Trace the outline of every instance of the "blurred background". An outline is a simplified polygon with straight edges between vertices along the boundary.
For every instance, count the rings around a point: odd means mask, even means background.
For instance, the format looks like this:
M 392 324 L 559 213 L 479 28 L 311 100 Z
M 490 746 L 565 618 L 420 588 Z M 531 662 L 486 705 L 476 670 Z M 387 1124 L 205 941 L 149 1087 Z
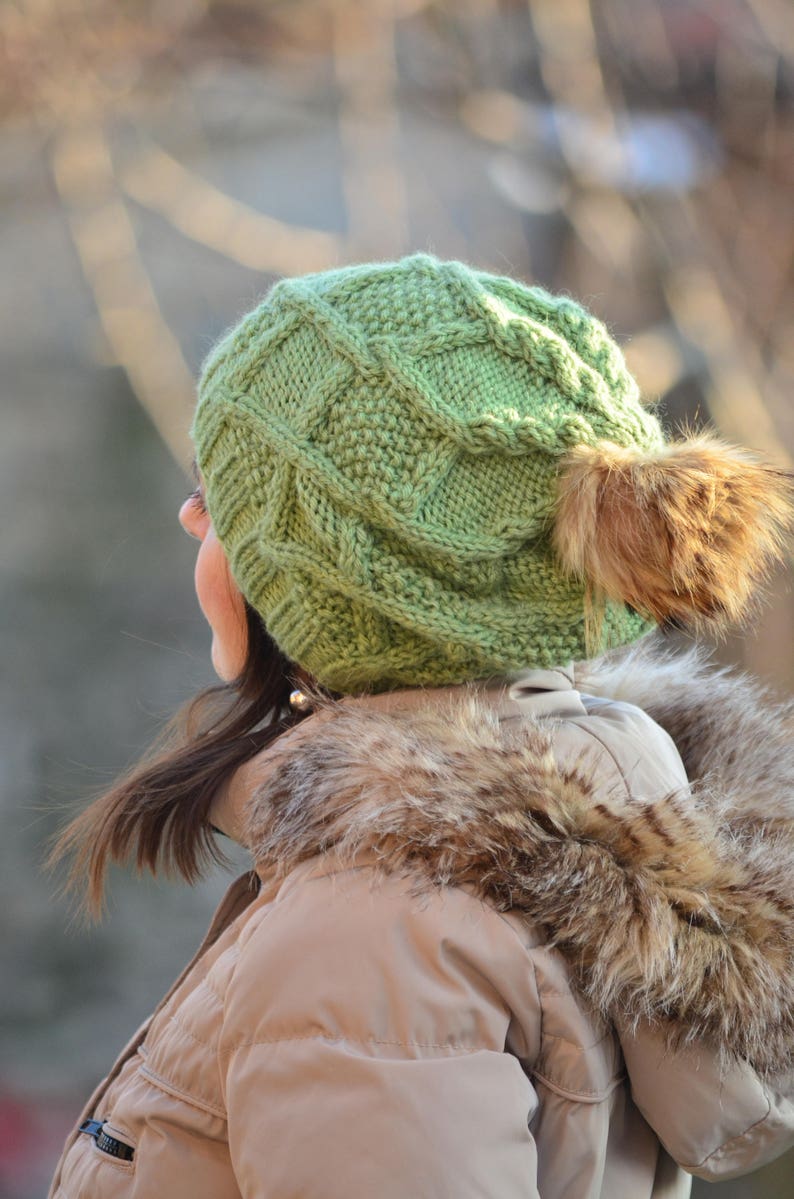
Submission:
M 422 248 L 573 294 L 610 324 L 644 389 L 672 424 L 707 424 L 791 467 L 794 448 L 794 14 L 787 0 L 145 0 L 8 0 L 0 6 L 0 343 L 2 347 L 0 716 L 2 987 L 0 1098 L 0 1198 L 39 1199 L 86 1093 L 192 952 L 229 877 L 219 870 L 198 889 L 113 874 L 110 917 L 97 929 L 81 929 L 40 867 L 45 844 L 70 807 L 98 793 L 140 753 L 176 706 L 209 681 L 208 636 L 191 591 L 194 549 L 176 525 L 176 510 L 185 493 L 194 377 L 209 346 L 278 276 Z M 790 570 L 780 570 L 761 618 L 718 651 L 785 690 L 794 684 L 794 615 Z M 794 1194 L 792 1157 L 746 1179 L 711 1188 L 695 1183 L 695 1195 L 773 1199 Z

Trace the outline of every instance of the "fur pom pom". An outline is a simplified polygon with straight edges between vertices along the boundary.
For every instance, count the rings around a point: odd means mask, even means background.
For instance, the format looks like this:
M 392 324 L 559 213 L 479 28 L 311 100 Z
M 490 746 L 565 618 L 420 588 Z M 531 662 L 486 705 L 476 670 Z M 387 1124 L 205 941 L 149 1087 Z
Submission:
M 721 627 L 742 617 L 755 585 L 781 555 L 784 534 L 794 515 L 794 490 L 791 473 L 759 462 L 749 453 L 705 434 L 668 445 L 657 454 L 643 454 L 608 443 L 574 449 L 562 468 L 554 533 L 556 550 L 564 566 L 605 597 L 623 601 L 661 624 Z

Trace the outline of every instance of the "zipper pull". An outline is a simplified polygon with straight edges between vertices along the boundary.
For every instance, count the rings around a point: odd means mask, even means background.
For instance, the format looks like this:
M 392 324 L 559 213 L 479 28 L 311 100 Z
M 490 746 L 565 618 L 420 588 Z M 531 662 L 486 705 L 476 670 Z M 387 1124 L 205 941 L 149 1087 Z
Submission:
M 93 1137 L 99 1150 L 123 1161 L 133 1161 L 135 1150 L 130 1146 L 103 1131 L 106 1121 L 86 1120 L 79 1126 L 79 1131 Z

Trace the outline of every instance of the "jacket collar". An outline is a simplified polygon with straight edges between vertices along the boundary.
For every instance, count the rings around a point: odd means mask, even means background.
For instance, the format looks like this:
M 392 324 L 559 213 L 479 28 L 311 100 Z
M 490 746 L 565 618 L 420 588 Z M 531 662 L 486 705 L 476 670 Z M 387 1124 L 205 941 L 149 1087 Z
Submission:
M 570 662 L 567 666 L 551 669 L 528 669 L 514 674 L 445 687 L 403 689 L 371 695 L 345 697 L 338 702 L 343 707 L 355 706 L 363 710 L 385 713 L 416 711 L 439 705 L 450 705 L 475 697 L 501 720 L 516 718 L 536 719 L 547 716 L 561 717 L 585 714 L 586 710 L 574 682 L 574 665 Z
M 586 712 L 570 670 L 527 672 L 515 678 L 456 688 L 353 698 L 325 706 L 276 743 L 250 768 L 240 834 L 262 872 L 283 876 L 302 861 L 330 850 L 349 862 L 364 852 L 385 871 L 410 873 L 422 886 L 465 886 L 499 909 L 522 912 L 567 958 L 581 990 L 605 1017 L 661 1022 L 673 1041 L 707 1038 L 725 1054 L 746 1058 L 763 1073 L 791 1067 L 794 1051 L 794 768 L 789 707 L 774 705 L 755 683 L 706 666 L 695 656 L 672 658 L 644 648 L 581 668 L 575 679 L 585 692 L 637 703 L 665 728 L 679 747 L 693 787 L 649 804 L 597 792 L 585 762 L 557 762 L 551 749 L 556 721 Z
M 472 697 L 501 722 L 506 721 L 584 715 L 586 711 L 574 682 L 574 665 L 570 663 L 566 666 L 553 669 L 529 669 L 510 675 L 437 688 L 421 687 L 343 697 L 333 704 L 320 703 L 312 714 L 239 769 L 213 808 L 212 823 L 234 840 L 251 848 L 245 829 L 245 811 L 253 790 L 263 788 L 287 755 L 296 752 L 330 720 L 343 713 L 376 714 L 382 715 L 419 713 L 434 707 L 454 707 Z

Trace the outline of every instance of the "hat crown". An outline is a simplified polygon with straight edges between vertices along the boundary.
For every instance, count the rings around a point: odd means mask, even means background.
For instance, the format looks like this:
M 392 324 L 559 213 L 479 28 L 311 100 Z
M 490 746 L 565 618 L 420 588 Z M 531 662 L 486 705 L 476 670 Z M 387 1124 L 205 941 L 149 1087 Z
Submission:
M 456 681 L 531 664 L 550 665 L 584 653 L 583 587 L 558 568 L 549 534 L 559 460 L 573 447 L 608 442 L 650 450 L 663 443 L 658 421 L 640 405 L 637 388 L 607 330 L 574 301 L 423 254 L 399 262 L 367 264 L 284 281 L 217 346 L 204 368 L 194 432 L 211 514 L 239 585 L 285 653 L 327 685 L 339 690 Z M 632 640 L 649 626 L 620 604 L 605 613 L 604 636 L 611 644 Z

